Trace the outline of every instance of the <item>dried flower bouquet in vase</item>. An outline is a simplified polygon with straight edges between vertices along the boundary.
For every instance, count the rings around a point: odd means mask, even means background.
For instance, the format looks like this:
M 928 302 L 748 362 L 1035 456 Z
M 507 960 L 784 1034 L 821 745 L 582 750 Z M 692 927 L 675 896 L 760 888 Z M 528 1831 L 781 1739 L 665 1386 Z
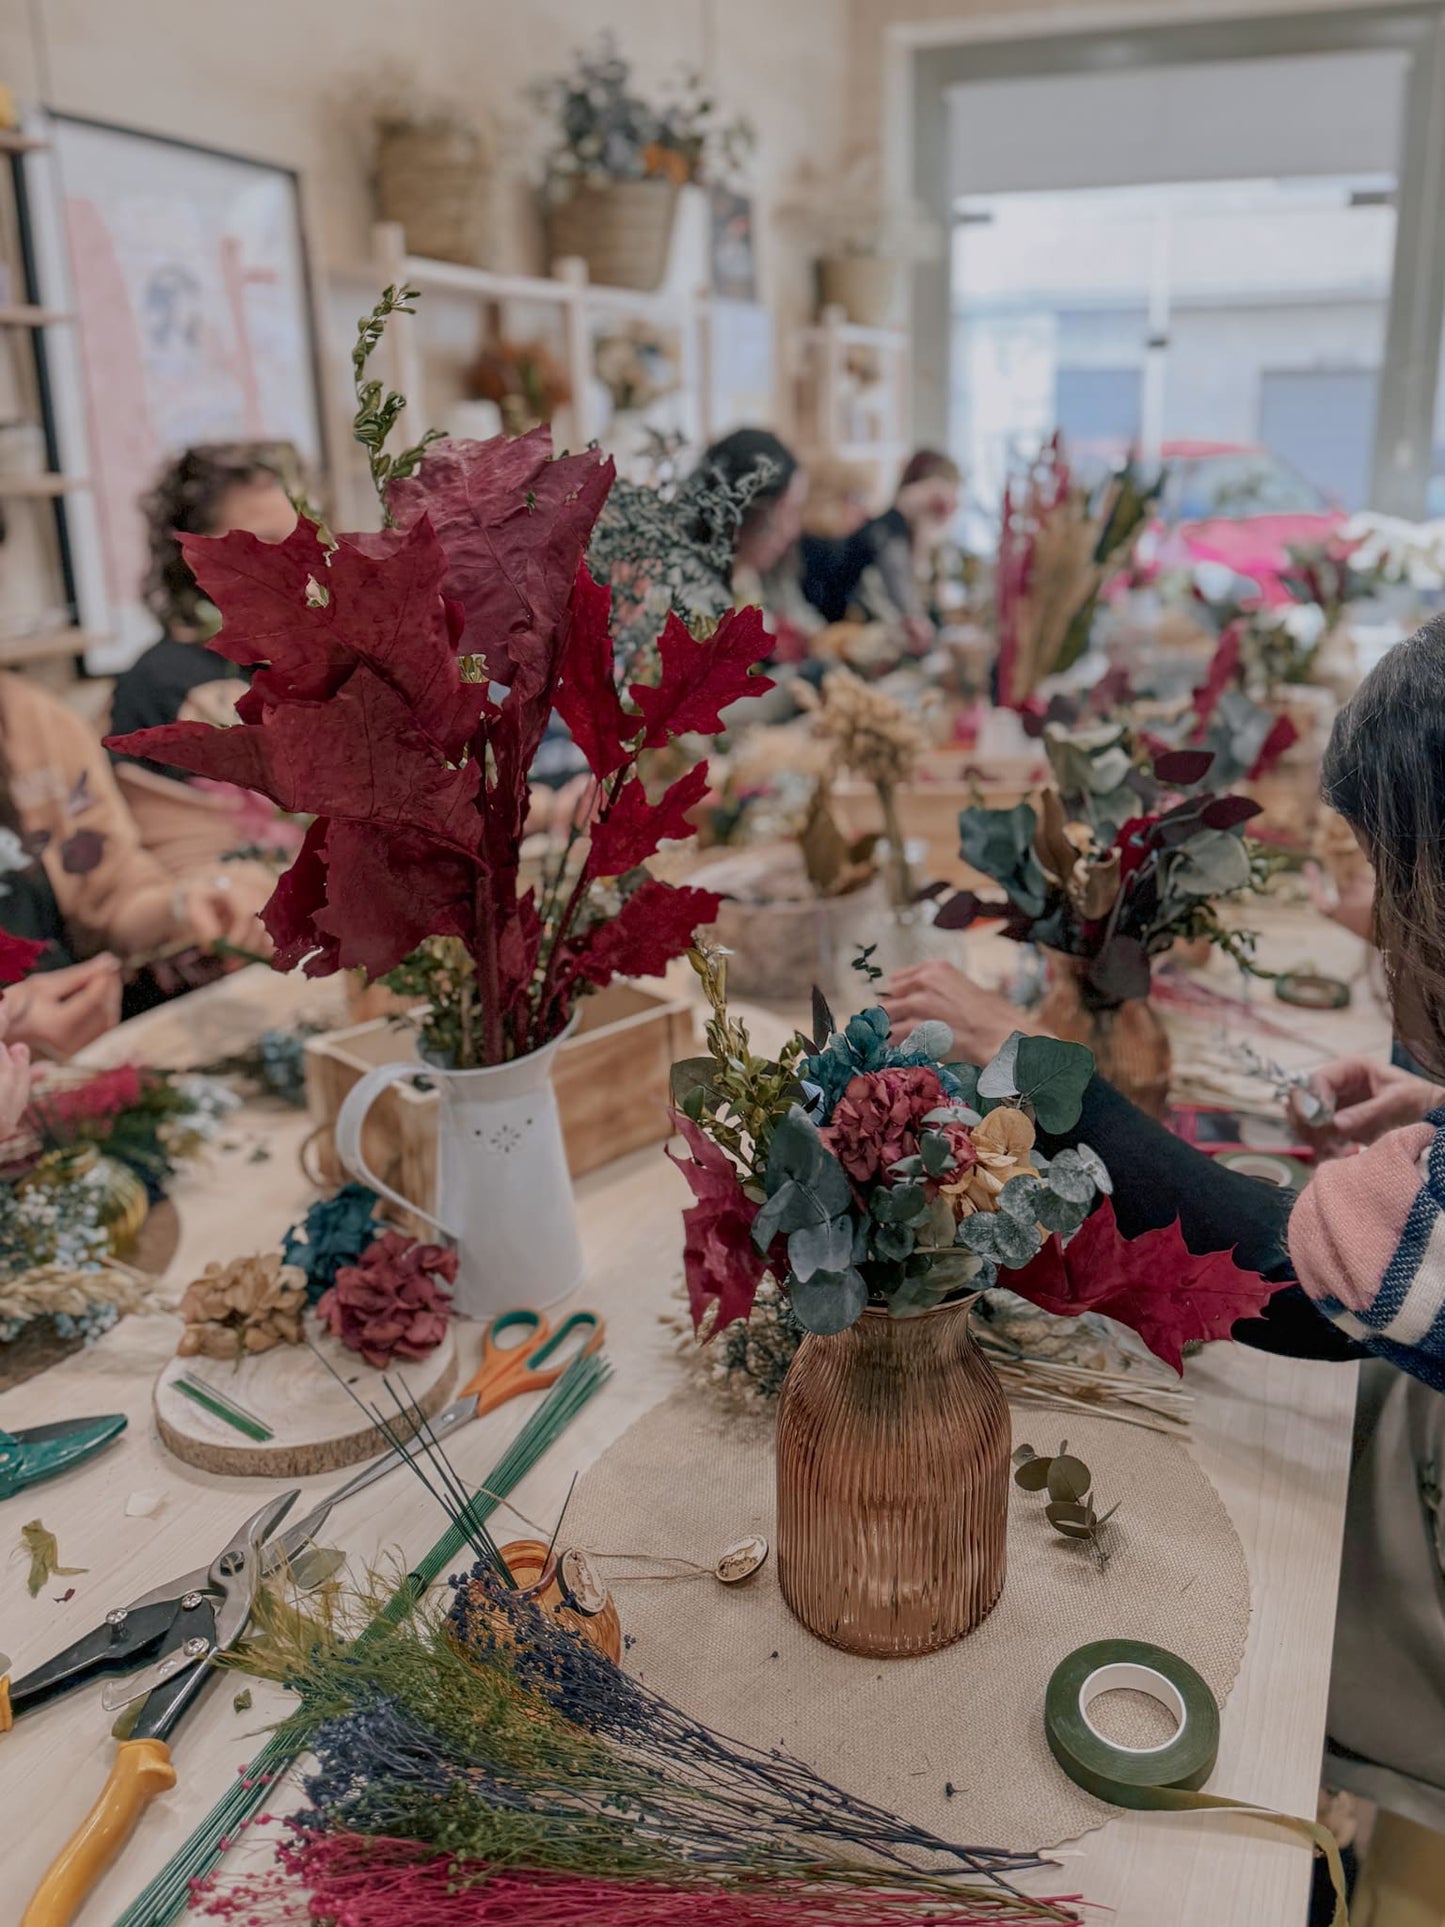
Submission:
M 1203 750 L 1168 751 L 1154 756 L 1151 769 L 1136 762 L 1133 742 L 1120 726 L 1100 725 L 1084 733 L 1045 732 L 1055 783 L 1008 810 L 968 809 L 959 818 L 962 858 L 1003 889 L 1002 901 L 962 890 L 940 904 L 938 923 L 960 930 L 981 919 L 997 919 L 1006 937 L 1043 948 L 1052 963 L 1052 986 L 1039 1017 L 1051 1034 L 1089 1044 L 1103 1073 L 1148 1111 L 1159 1116 L 1167 1106 L 1170 1070 L 1169 1040 L 1149 1000 L 1153 960 L 1179 940 L 1205 939 L 1253 970 L 1253 934 L 1225 926 L 1215 906 L 1220 898 L 1263 887 L 1270 860 L 1243 832 L 1261 806 L 1250 798 L 1204 789 L 1214 758 Z
M 754 1054 L 746 1028 L 727 1011 L 724 960 L 704 950 L 693 954 L 710 1003 L 709 1055 L 674 1067 L 674 1105 L 688 1154 L 678 1160 L 695 1198 L 685 1215 L 685 1276 L 696 1327 L 705 1338 L 747 1316 L 766 1276 L 776 1281 L 805 1335 L 784 1383 L 778 1414 L 779 1581 L 792 1610 L 820 1637 L 849 1650 L 883 1656 L 925 1652 L 963 1636 L 991 1610 L 1003 1583 L 1010 1437 L 1003 1392 L 968 1330 L 968 1304 L 998 1281 L 1055 1311 L 1105 1310 L 1137 1326 L 1153 1349 L 1177 1367 L 1184 1337 L 1225 1335 L 1235 1318 L 1257 1309 L 1272 1287 L 1235 1270 L 1227 1254 L 1197 1260 L 1184 1251 L 1176 1230 L 1120 1240 L 1107 1199 L 1110 1176 L 1087 1144 L 1066 1143 L 1047 1156 L 1039 1138 L 1072 1133 L 1094 1065 L 1090 1051 L 1052 1038 L 1014 1036 L 986 1067 L 950 1062 L 951 1032 L 931 1022 L 896 1040 L 882 1008 L 866 1009 L 839 1026 L 816 994 L 812 1036 L 795 1036 L 774 1061 Z M 1139 1279 L 1167 1253 L 1154 1302 L 1141 1302 Z
M 1078 481 L 1057 432 L 1019 486 L 1011 481 L 1005 492 L 995 590 L 998 702 L 1008 708 L 1021 708 L 1033 697 L 1043 678 L 1070 669 L 1086 652 L 1099 599 L 1109 580 L 1124 568 L 1153 511 L 1161 483 L 1143 484 L 1130 463 L 1093 493 Z
M 338 536 L 304 516 L 286 542 L 268 545 L 245 533 L 186 539 L 187 559 L 224 618 L 213 647 L 253 673 L 233 729 L 183 722 L 113 741 L 112 747 L 256 790 L 315 821 L 263 913 L 281 967 L 319 975 L 356 967 L 374 978 L 407 963 L 420 985 L 438 990 L 422 1029 L 428 1071 L 443 1092 L 437 1225 L 461 1246 L 457 1307 L 475 1314 L 572 1290 L 581 1266 L 549 1065 L 580 999 L 618 976 L 655 975 L 714 917 L 716 897 L 654 879 L 644 866 L 665 840 L 686 837 L 709 776 L 700 762 L 652 801 L 638 774 L 638 758 L 684 734 L 717 732 L 722 708 L 768 684 L 751 673 L 769 647 L 758 610 L 731 611 L 700 641 L 670 614 L 658 642 L 656 678 L 617 689 L 609 596 L 582 564 L 589 537 L 612 482 L 612 464 L 595 451 L 553 459 L 547 431 L 477 443 L 427 440 L 393 458 L 383 446 L 404 402 L 363 375 L 385 320 L 413 297 L 393 289 L 363 325 L 357 348 L 358 436 L 369 450 L 388 525 L 378 535 Z M 524 881 L 520 855 L 531 803 L 528 774 L 553 714 L 565 721 L 591 772 L 591 795 L 539 888 Z M 354 1174 L 374 1183 L 360 1156 L 360 1121 L 371 1098 L 399 1073 L 390 1065 L 357 1085 L 355 1111 L 338 1119 L 338 1137 L 355 1130 Z

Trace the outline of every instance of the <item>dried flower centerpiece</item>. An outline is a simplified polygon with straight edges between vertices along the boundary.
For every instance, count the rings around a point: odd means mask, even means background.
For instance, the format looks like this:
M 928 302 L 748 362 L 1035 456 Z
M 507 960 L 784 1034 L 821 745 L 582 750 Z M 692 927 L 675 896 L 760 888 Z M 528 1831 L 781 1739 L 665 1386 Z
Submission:
M 1262 887 L 1271 867 L 1264 851 L 1245 837 L 1244 827 L 1261 809 L 1254 800 L 1202 788 L 1214 760 L 1207 750 L 1170 751 L 1154 757 L 1152 770 L 1135 767 L 1125 735 L 1104 727 L 1083 737 L 1056 736 L 1049 744 L 1057 783 L 1008 810 L 968 809 L 960 815 L 961 855 L 1004 890 L 1003 902 L 962 890 L 940 905 L 938 923 L 959 930 L 982 918 L 997 918 L 1006 937 L 1043 947 L 1054 961 L 1053 989 L 1039 1017 L 1052 1034 L 1089 1043 L 1106 1074 L 1145 1108 L 1159 1114 L 1168 1099 L 1168 1038 L 1148 1003 L 1154 959 L 1178 940 L 1206 939 L 1248 969 L 1253 969 L 1254 935 L 1225 925 L 1215 905 L 1220 898 Z M 1127 795 L 1138 812 L 1115 822 Z
M 783 1386 L 778 1419 L 779 1581 L 794 1612 L 823 1639 L 879 1656 L 927 1651 L 963 1635 L 991 1609 L 1002 1583 L 1010 1435 L 1001 1388 L 968 1331 L 968 1303 L 997 1281 L 1053 1309 L 1105 1309 L 1139 1326 L 1149 1346 L 1176 1364 L 1183 1336 L 1225 1335 L 1236 1317 L 1257 1309 L 1272 1288 L 1219 1255 L 1156 1271 L 1153 1302 L 1138 1303 L 1133 1281 L 1177 1243 L 1177 1227 L 1127 1243 L 1116 1234 L 1103 1162 L 1083 1143 L 1045 1155 L 1038 1134 L 1072 1132 L 1094 1064 L 1076 1044 L 1015 1033 L 986 1067 L 951 1062 L 948 1027 L 930 1023 L 895 1041 L 882 1008 L 865 1010 L 840 1027 L 816 994 L 812 1036 L 795 1036 L 775 1060 L 754 1054 L 746 1028 L 727 1011 L 723 959 L 700 950 L 693 956 L 711 1006 L 707 1056 L 674 1067 L 674 1098 L 689 1156 L 678 1160 L 696 1200 L 685 1213 L 685 1275 L 696 1327 L 705 1336 L 748 1316 L 764 1277 L 772 1276 L 805 1334 Z M 879 1517 L 895 1522 L 885 1536 L 864 1528 Z M 1093 1264 L 1069 1262 L 1079 1244 Z
M 898 803 L 899 790 L 914 778 L 929 737 L 917 717 L 893 696 L 863 680 L 847 668 L 837 668 L 824 677 L 819 693 L 803 682 L 798 685 L 799 698 L 812 713 L 814 729 L 828 747 L 831 761 L 830 780 L 845 772 L 870 784 L 876 794 L 888 849 L 888 871 L 892 901 L 897 910 L 912 904 L 916 895 Z
M 639 757 L 685 734 L 718 732 L 722 708 L 768 685 L 751 673 L 769 647 L 758 610 L 733 611 L 702 641 L 670 616 L 659 639 L 657 678 L 617 690 L 609 595 L 582 566 L 588 540 L 612 481 L 612 464 L 595 451 L 553 459 L 545 429 L 513 441 L 421 442 L 393 458 L 384 444 L 405 402 L 365 376 L 366 359 L 389 315 L 410 308 L 411 291 L 390 289 L 358 335 L 358 437 L 368 449 L 388 525 L 380 534 L 338 537 L 304 517 L 284 543 L 268 545 L 245 533 L 186 539 L 188 560 L 224 618 L 215 649 L 254 672 L 233 729 L 183 722 L 112 741 L 111 747 L 240 784 L 314 818 L 298 856 L 263 911 L 278 967 L 320 975 L 355 967 L 375 978 L 405 963 L 435 990 L 422 1038 L 450 1103 L 444 1101 L 441 1224 L 463 1248 L 458 1303 L 480 1311 L 487 1253 L 517 1269 L 530 1248 L 553 1293 L 570 1289 L 581 1267 L 546 1051 L 560 1041 L 580 999 L 621 975 L 657 975 L 714 917 L 716 897 L 656 880 L 644 866 L 665 840 L 686 838 L 709 775 L 698 763 L 653 801 L 638 774 Z M 553 714 L 566 723 L 592 774 L 591 798 L 538 886 L 524 880 L 520 853 L 530 807 L 529 772 Z M 537 1156 L 461 1162 L 460 1144 L 486 1142 L 505 1124 L 505 1145 Z M 516 1076 L 489 1083 L 480 1073 L 525 1061 L 540 1082 L 529 1106 Z M 516 1099 L 519 1116 L 483 1118 L 476 1106 Z M 542 1250 L 547 1224 L 571 1230 L 555 1251 Z M 515 1216 L 513 1244 L 498 1229 Z
M 1111 578 L 1124 568 L 1154 508 L 1163 478 L 1143 484 L 1131 462 L 1092 493 L 1077 480 L 1057 432 L 1019 485 L 1010 482 L 1005 491 L 996 582 L 998 702 L 1019 709 L 1031 699 L 1044 677 L 1070 669 L 1087 650 L 1100 595 Z

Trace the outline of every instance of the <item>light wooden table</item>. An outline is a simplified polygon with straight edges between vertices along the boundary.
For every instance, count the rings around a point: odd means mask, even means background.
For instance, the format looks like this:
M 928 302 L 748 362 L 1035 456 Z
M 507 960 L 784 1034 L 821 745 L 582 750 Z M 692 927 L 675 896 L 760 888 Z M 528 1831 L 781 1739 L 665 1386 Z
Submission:
M 1272 1359 L 1219 1345 L 1188 1365 L 1197 1456 L 1223 1496 L 1246 1550 L 1254 1596 L 1251 1629 L 1241 1673 L 1223 1713 L 1223 1747 L 1212 1789 L 1295 1813 L 1313 1814 L 1322 1742 L 1354 1389 L 1355 1369 Z M 158 1315 L 127 1319 L 94 1347 L 0 1398 L 0 1425 L 17 1426 L 65 1416 L 125 1410 L 132 1423 L 119 1442 L 79 1471 L 0 1504 L 0 1641 L 21 1672 L 93 1625 L 104 1611 L 209 1558 L 265 1495 L 247 1481 L 210 1477 L 168 1458 L 150 1419 L 150 1384 L 175 1347 L 175 1320 Z M 614 1377 L 519 1491 L 518 1503 L 535 1518 L 553 1518 L 570 1479 L 679 1382 L 675 1338 L 664 1322 L 680 1275 L 682 1183 L 655 1149 L 639 1152 L 581 1180 L 577 1188 L 588 1266 L 584 1300 L 605 1315 Z M 1040 1890 L 1083 1892 L 1124 1927 L 1302 1927 L 1310 1875 L 1307 1850 L 1244 1819 L 1125 1816 L 1066 1849 Z M 5 1863 L 0 1918 L 17 1921 L 25 1899 L 103 1785 L 113 1749 L 95 1687 L 30 1716 L 0 1742 L 0 1813 L 4 1813 Z M 240 1114 L 229 1140 L 175 1186 L 183 1241 L 166 1283 L 177 1292 L 205 1261 L 273 1245 L 311 1197 L 296 1160 L 308 1124 L 297 1113 L 256 1105 Z M 255 1681 L 251 1710 L 237 1714 L 227 1681 L 209 1692 L 176 1737 L 179 1786 L 156 1804 L 81 1916 L 81 1927 L 107 1927 L 207 1811 L 288 1699 Z M 154 1061 L 176 1063 L 190 1035 L 201 1058 L 235 1046 L 234 1029 L 321 1009 L 331 992 L 247 975 L 105 1041 L 107 1061 L 148 1049 Z M 413 1481 L 401 1471 L 338 1511 L 327 1537 L 361 1563 L 420 1556 L 442 1529 Z M 519 1424 L 523 1408 L 513 1404 L 453 1436 L 458 1470 L 481 1480 Z M 89 1569 L 27 1597 L 19 1527 L 38 1516 L 58 1537 L 62 1562 Z M 127 1498 L 140 1491 L 163 1495 L 152 1517 L 127 1516 Z M 339 1480 L 308 1480 L 303 1506 Z M 463 1339 L 466 1370 L 478 1345 L 474 1328 Z

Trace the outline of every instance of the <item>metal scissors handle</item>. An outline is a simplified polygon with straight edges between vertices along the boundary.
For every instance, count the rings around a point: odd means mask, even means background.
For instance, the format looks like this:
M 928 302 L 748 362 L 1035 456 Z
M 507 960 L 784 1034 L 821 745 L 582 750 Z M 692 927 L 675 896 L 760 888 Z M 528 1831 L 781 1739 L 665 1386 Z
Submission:
M 477 1417 L 494 1410 L 509 1399 L 553 1385 L 576 1356 L 597 1350 L 605 1334 L 601 1319 L 590 1311 L 575 1311 L 554 1329 L 542 1314 L 528 1309 L 503 1313 L 489 1324 L 483 1336 L 483 1362 L 476 1373 L 459 1396 L 476 1396 Z M 504 1344 L 497 1342 L 508 1333 L 522 1334 L 515 1342 Z

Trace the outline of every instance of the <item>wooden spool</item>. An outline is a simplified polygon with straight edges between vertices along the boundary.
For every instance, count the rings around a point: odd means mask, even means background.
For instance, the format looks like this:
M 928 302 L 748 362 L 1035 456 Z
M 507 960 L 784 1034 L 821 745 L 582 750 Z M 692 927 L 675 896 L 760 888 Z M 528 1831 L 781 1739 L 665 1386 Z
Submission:
M 185 1462 L 211 1473 L 279 1479 L 303 1477 L 344 1468 L 387 1451 L 390 1441 L 357 1407 L 347 1391 L 381 1410 L 394 1430 L 411 1435 L 416 1425 L 404 1423 L 378 1372 L 328 1333 L 308 1313 L 306 1335 L 346 1382 L 345 1390 L 305 1345 L 285 1345 L 240 1360 L 239 1365 L 207 1357 L 174 1358 L 156 1380 L 153 1402 L 158 1432 L 167 1449 Z M 452 1397 L 459 1373 L 451 1329 L 439 1346 L 422 1361 L 399 1361 L 406 1387 L 425 1418 L 433 1418 Z M 263 1422 L 276 1434 L 270 1441 L 256 1443 L 176 1390 L 174 1380 L 186 1373 L 201 1380 Z

